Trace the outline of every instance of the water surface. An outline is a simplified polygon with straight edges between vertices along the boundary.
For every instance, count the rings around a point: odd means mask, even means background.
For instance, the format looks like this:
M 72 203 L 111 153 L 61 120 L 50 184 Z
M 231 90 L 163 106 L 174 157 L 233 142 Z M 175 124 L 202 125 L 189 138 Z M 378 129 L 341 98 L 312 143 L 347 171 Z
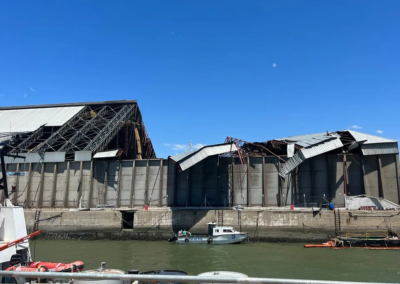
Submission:
M 85 269 L 97 269 L 104 260 L 109 268 L 116 268 L 124 270 L 133 269 L 144 271 L 159 269 L 173 269 L 186 271 L 189 275 L 196 275 L 202 272 L 220 270 L 241 272 L 253 277 L 288 278 L 305 279 L 353 281 L 394 282 L 400 282 L 400 250 L 377 250 L 351 249 L 335 250 L 327 248 L 305 249 L 302 244 L 294 243 L 246 243 L 235 245 L 181 245 L 164 242 L 132 241 L 60 241 L 38 240 L 31 243 L 31 251 L 36 260 L 59 262 L 71 262 L 77 260 L 85 261 Z

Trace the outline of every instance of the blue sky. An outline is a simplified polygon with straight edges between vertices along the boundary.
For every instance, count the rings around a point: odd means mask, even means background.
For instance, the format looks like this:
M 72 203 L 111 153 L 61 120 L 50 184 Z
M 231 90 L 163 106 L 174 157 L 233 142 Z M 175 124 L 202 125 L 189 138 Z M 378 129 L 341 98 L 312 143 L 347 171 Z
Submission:
M 126 99 L 136 99 L 158 158 L 183 152 L 190 140 L 195 147 L 223 142 L 227 135 L 249 141 L 260 141 L 301 134 L 350 129 L 400 140 L 399 116 L 400 64 L 400 0 L 372 1 L 368 0 L 358 1 L 281 1 L 239 1 L 233 0 L 169 1 L 88 1 L 0 1 L 0 106 Z

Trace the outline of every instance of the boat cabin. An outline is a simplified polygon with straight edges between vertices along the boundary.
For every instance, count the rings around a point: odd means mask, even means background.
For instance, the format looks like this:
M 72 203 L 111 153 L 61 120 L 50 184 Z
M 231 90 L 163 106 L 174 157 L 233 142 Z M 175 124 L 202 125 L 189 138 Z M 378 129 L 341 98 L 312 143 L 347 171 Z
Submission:
M 228 235 L 235 234 L 240 233 L 233 228 L 234 227 L 228 226 L 218 226 L 214 223 L 208 223 L 208 234 L 209 236 Z

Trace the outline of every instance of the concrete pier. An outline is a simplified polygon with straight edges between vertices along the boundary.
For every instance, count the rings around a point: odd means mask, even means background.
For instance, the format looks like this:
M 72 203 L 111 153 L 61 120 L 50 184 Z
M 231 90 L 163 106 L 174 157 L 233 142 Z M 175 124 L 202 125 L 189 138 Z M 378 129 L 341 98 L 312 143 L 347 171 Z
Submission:
M 323 210 L 318 212 L 311 209 L 301 209 L 292 211 L 285 209 L 248 208 L 240 211 L 234 210 L 209 210 L 192 209 L 176 210 L 169 208 L 159 208 L 147 211 L 142 210 L 122 211 L 111 209 L 88 211 L 42 210 L 38 215 L 35 210 L 26 210 L 25 215 L 28 231 L 32 231 L 35 223 L 35 215 L 39 221 L 38 228 L 44 231 L 38 238 L 51 239 L 85 239 L 89 240 L 100 239 L 125 240 L 167 240 L 172 234 L 180 229 L 186 229 L 193 233 L 206 233 L 208 222 L 217 222 L 222 217 L 223 225 L 233 226 L 235 229 L 248 232 L 250 241 L 293 242 L 326 241 L 335 235 L 335 221 L 333 211 Z M 395 231 L 400 230 L 400 211 L 352 211 L 340 210 L 340 230 L 344 232 L 386 230 L 390 227 Z

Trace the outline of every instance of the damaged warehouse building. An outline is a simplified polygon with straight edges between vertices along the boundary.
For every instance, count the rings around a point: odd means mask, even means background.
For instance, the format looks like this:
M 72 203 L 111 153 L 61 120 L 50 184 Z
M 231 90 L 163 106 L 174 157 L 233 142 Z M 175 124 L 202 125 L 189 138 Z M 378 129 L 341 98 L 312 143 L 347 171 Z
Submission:
M 369 195 L 399 203 L 399 162 L 397 141 L 350 130 L 289 137 L 261 142 L 250 142 L 228 137 L 224 143 L 206 146 L 198 150 L 165 158 L 157 158 L 143 123 L 141 114 L 136 101 L 99 102 L 0 108 L 0 139 L 8 155 L 17 155 L 25 158 L 5 157 L 8 187 L 13 203 L 28 208 L 79 208 L 108 207 L 123 208 L 164 207 L 217 207 L 230 208 L 237 205 L 245 206 L 279 207 L 292 205 L 310 207 L 328 201 L 340 207 L 345 205 L 345 196 Z

